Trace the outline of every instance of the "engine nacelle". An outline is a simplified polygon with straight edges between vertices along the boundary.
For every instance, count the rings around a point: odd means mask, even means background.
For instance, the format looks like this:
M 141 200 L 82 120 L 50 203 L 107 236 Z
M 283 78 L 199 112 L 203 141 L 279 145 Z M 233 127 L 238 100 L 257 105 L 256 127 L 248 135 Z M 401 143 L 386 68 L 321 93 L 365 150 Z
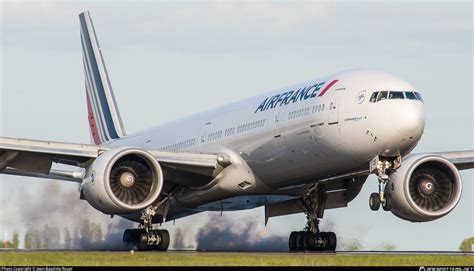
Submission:
M 460 199 L 462 191 L 462 183 L 460 174 L 456 167 L 445 158 L 431 154 L 421 154 L 408 157 L 402 163 L 401 167 L 397 169 L 394 173 L 390 174 L 390 181 L 386 184 L 385 192 L 391 194 L 392 198 L 392 213 L 403 219 L 414 222 L 424 222 L 434 220 L 443 217 L 453 210 L 458 203 Z
M 101 155 L 87 168 L 83 183 L 81 185 L 81 190 L 84 197 L 92 206 L 106 214 L 125 214 L 134 212 L 146 208 L 159 198 L 163 184 L 163 174 L 160 166 L 154 157 L 146 151 L 135 148 L 123 147 L 107 151 Z

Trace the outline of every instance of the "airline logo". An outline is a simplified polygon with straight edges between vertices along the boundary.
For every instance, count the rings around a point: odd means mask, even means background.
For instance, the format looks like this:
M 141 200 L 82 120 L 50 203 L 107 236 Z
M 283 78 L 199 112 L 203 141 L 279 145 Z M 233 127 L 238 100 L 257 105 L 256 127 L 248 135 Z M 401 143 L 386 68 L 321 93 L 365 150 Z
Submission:
M 321 88 L 326 82 L 318 83 L 308 87 L 301 88 L 295 91 L 291 90 L 286 92 L 269 97 L 265 98 L 255 111 L 254 113 L 261 112 L 280 106 L 286 105 L 290 103 L 295 103 L 295 102 L 314 98 L 323 96 L 338 80 L 334 80 L 328 84 L 321 92 L 319 92 Z

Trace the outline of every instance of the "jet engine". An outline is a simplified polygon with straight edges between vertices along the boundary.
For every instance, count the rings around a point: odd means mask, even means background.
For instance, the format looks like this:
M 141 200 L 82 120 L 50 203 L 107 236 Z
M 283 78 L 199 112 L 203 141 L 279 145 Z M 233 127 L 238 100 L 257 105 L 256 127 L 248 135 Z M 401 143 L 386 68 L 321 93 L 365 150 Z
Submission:
M 460 199 L 462 191 L 462 183 L 460 174 L 456 167 L 445 158 L 431 154 L 418 154 L 406 158 L 402 163 L 401 167 L 397 169 L 394 173 L 390 174 L 390 179 L 385 188 L 385 193 L 389 193 L 392 197 L 392 213 L 403 219 L 414 222 L 422 222 L 431 221 L 443 217 L 453 210 L 458 203 Z
M 81 186 L 82 195 L 92 206 L 106 214 L 126 214 L 141 210 L 147 207 L 157 200 L 161 192 L 163 184 L 163 174 L 160 166 L 154 157 L 149 153 L 143 150 L 134 148 L 123 147 L 104 152 L 86 169 L 86 173 Z

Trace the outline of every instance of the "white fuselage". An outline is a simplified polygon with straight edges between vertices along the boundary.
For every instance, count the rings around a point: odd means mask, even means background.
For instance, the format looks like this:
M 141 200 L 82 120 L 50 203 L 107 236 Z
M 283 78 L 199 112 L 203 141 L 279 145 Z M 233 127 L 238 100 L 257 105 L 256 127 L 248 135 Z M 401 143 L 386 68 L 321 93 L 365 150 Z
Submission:
M 112 142 L 110 146 L 136 146 L 151 149 L 222 153 L 231 153 L 242 158 L 249 167 L 261 189 L 250 190 L 247 194 L 268 194 L 273 190 L 304 184 L 337 175 L 368 169 L 370 160 L 379 155 L 394 156 L 398 154 L 404 156 L 414 148 L 422 135 L 424 127 L 423 103 L 416 99 L 388 99 L 377 102 L 368 101 L 374 91 L 416 91 L 411 85 L 389 74 L 382 72 L 362 69 L 348 71 L 325 77 L 298 85 L 284 88 L 146 130 Z M 231 193 L 224 196 L 239 196 Z M 214 200 L 211 196 L 208 201 Z

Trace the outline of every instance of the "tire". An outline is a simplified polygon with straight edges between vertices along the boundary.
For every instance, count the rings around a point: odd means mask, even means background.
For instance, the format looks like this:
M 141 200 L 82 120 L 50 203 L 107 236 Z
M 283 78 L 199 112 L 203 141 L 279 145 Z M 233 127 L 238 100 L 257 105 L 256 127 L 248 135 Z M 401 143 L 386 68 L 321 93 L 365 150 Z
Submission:
M 297 232 L 296 236 L 295 240 L 296 238 L 296 250 L 300 251 L 304 249 L 303 245 L 304 233 L 305 232 Z
M 128 229 L 124 231 L 123 238 L 123 242 L 126 244 L 131 243 L 131 240 L 132 230 Z
M 380 197 L 378 193 L 372 193 L 369 198 L 369 205 L 371 210 L 375 211 L 379 210 L 381 204 L 380 199 Z
M 305 232 L 304 237 L 304 239 L 303 246 L 305 250 L 314 250 L 315 248 L 315 236 L 313 232 Z
M 291 251 L 295 251 L 297 250 L 296 243 L 296 238 L 297 232 L 293 232 L 295 231 L 291 232 L 291 233 L 289 237 L 289 250 Z
M 333 232 L 327 232 L 326 235 L 327 241 L 327 245 L 326 250 L 330 251 L 334 251 L 336 250 L 337 242 L 337 238 L 335 233 Z
M 140 236 L 142 232 L 142 230 L 140 229 L 133 229 L 132 228 L 130 237 L 131 243 L 137 243 Z
M 137 248 L 139 251 L 143 251 L 148 249 L 148 235 L 146 231 L 142 231 L 138 239 L 137 244 Z
M 158 232 L 161 239 L 160 244 L 157 246 L 158 250 L 162 251 L 166 251 L 168 249 L 170 241 L 170 236 L 168 231 L 166 230 L 162 230 L 158 231 Z
M 383 209 L 386 211 L 390 211 L 392 208 L 392 204 L 393 202 L 391 194 L 385 194 L 385 200 L 382 205 Z
M 318 245 L 317 250 L 322 251 L 326 251 L 328 249 L 327 232 L 319 232 L 319 237 L 324 241 L 324 245 L 323 246 L 319 246 Z
M 124 231 L 123 238 L 123 248 L 126 250 L 133 249 L 135 242 L 132 235 L 132 230 L 130 229 L 128 229 Z

